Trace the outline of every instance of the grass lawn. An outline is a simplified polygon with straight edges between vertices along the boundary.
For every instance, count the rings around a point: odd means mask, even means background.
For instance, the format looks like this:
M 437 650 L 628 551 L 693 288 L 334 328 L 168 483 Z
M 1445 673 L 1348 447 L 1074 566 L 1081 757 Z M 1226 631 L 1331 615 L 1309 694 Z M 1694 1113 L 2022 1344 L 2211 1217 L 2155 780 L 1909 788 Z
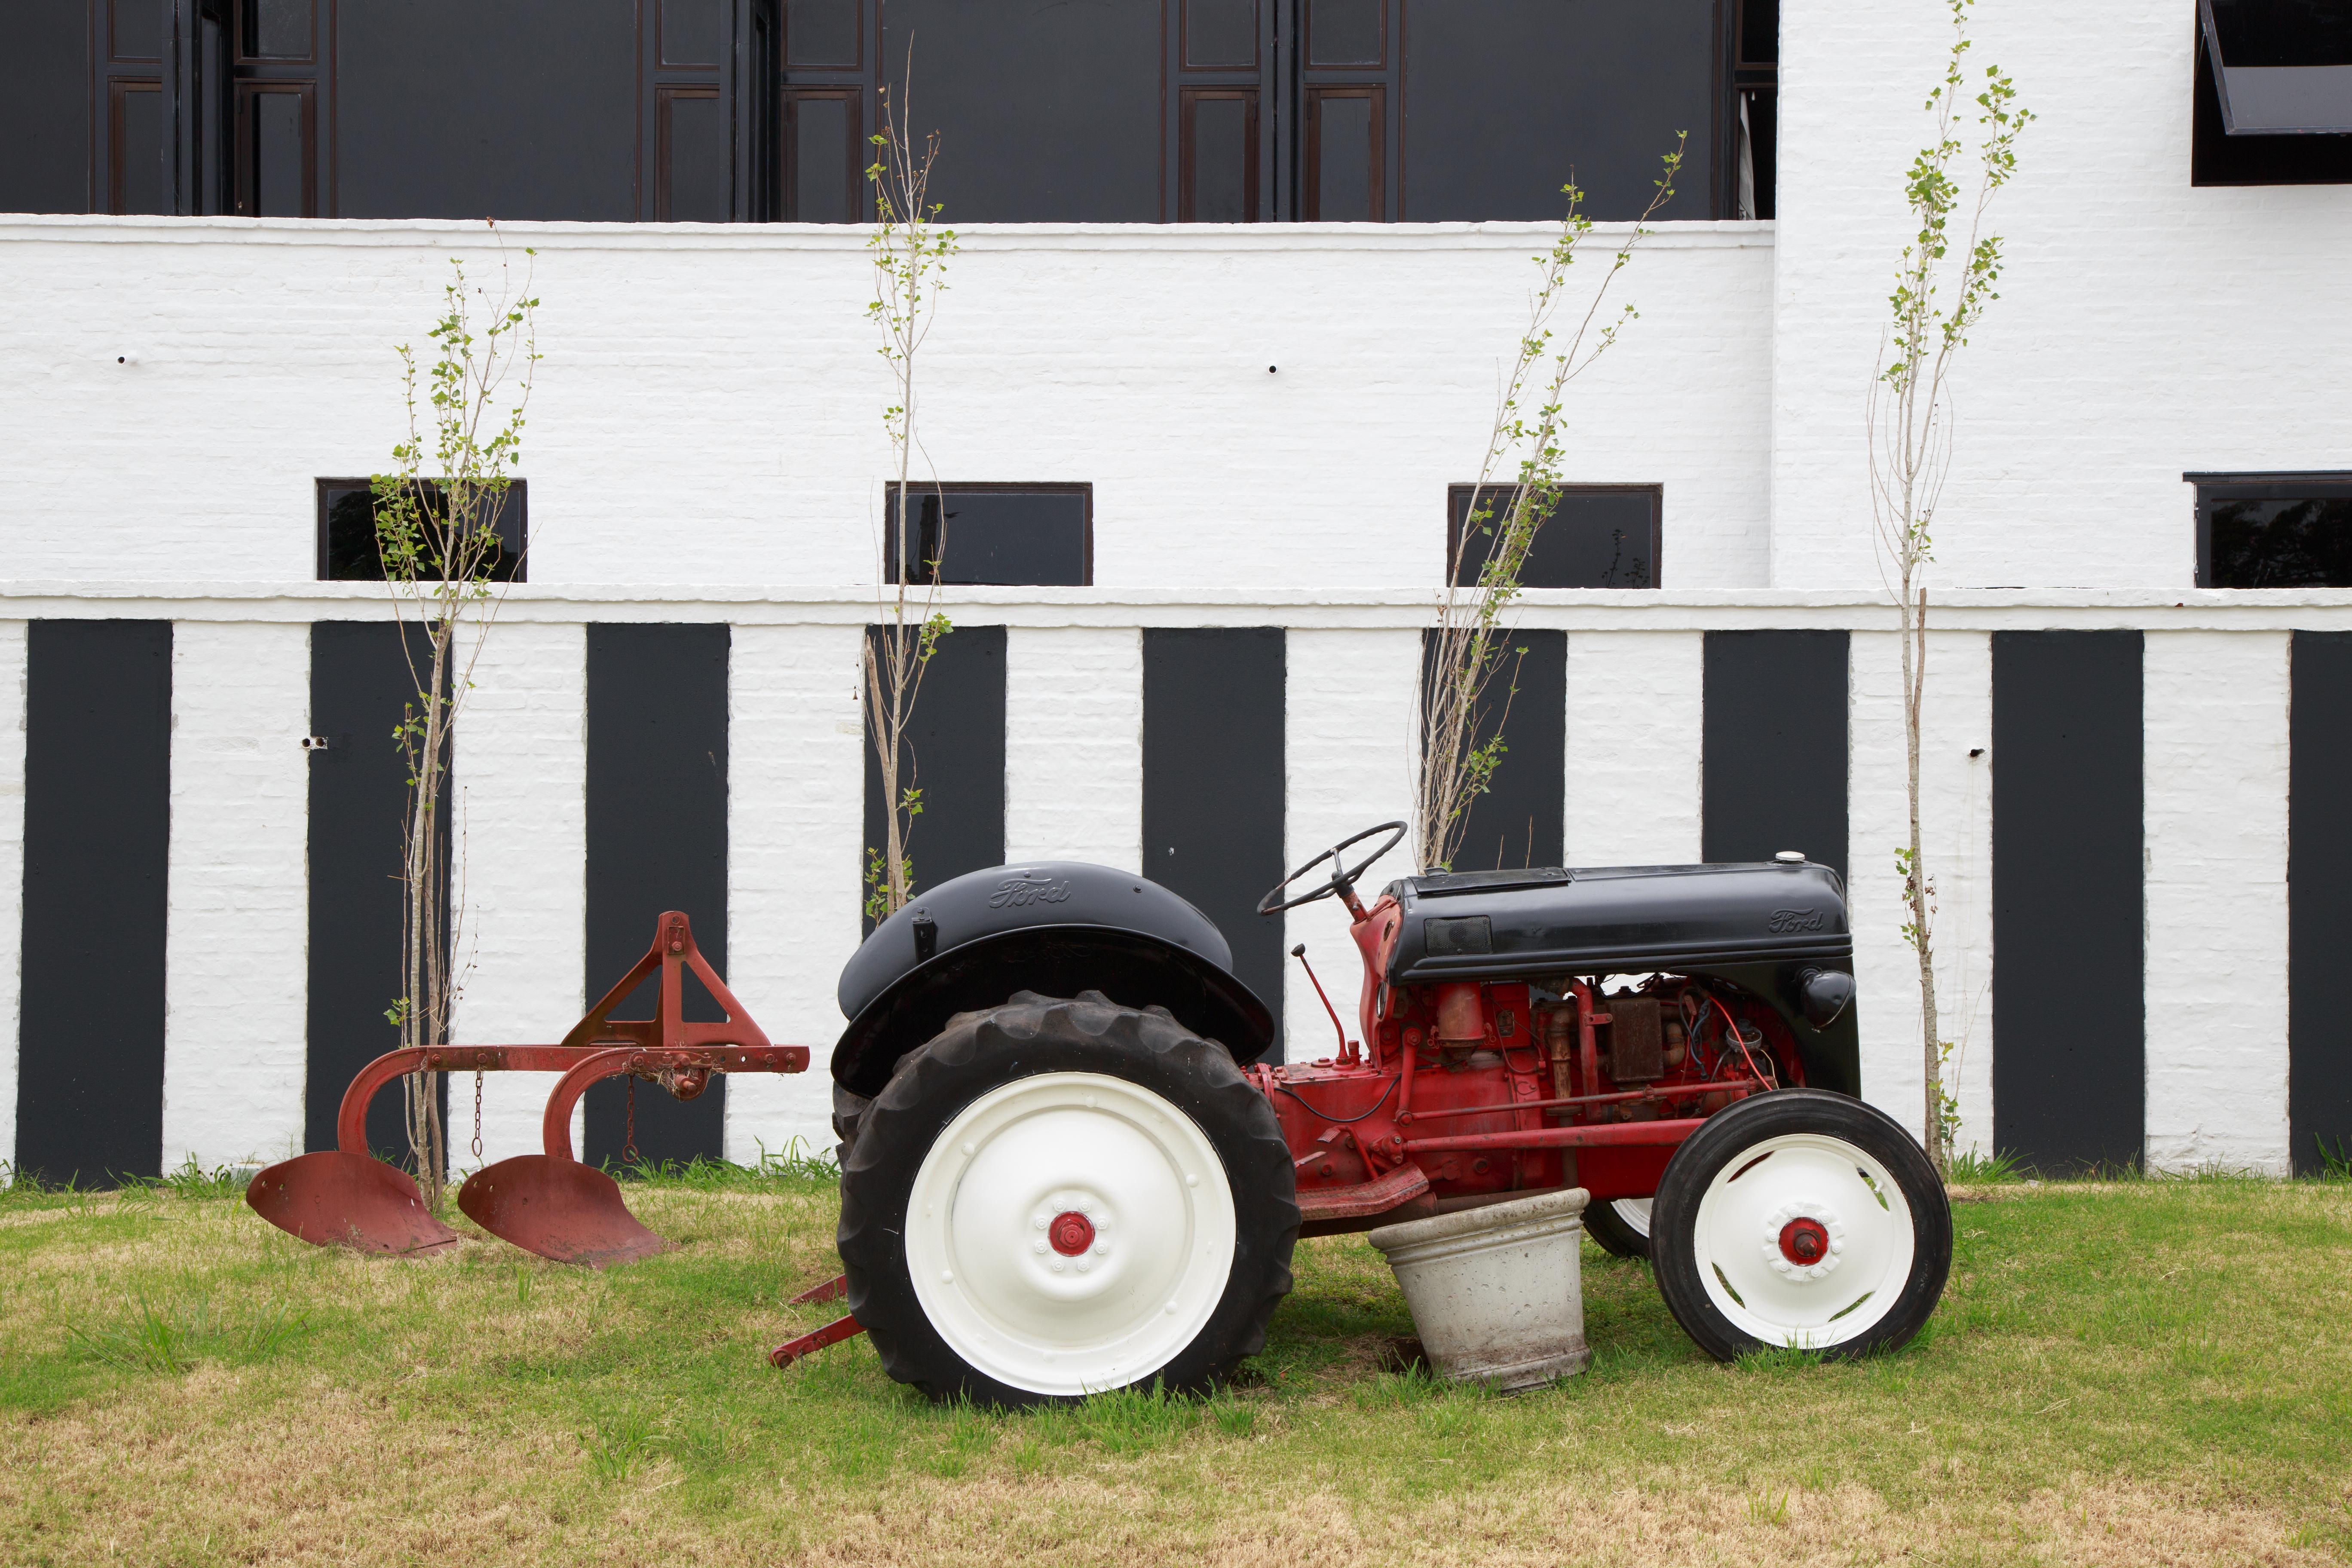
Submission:
M 218 1192 L 0 1195 L 0 1563 L 1263 1563 L 1312 1568 L 1400 1563 L 2343 1563 L 2352 1547 L 2352 1185 L 2216 1180 L 1977 1188 L 1958 1205 L 1953 1283 L 1928 1331 L 1905 1353 L 1854 1366 L 1777 1355 L 1727 1368 L 1704 1360 L 1667 1316 L 1643 1268 L 1585 1250 L 1591 1372 L 1549 1392 L 1500 1400 L 1380 1372 L 1382 1342 L 1411 1327 L 1392 1279 L 1360 1237 L 1309 1241 L 1249 1384 L 1201 1405 L 1120 1396 L 1022 1416 L 932 1407 L 887 1380 L 862 1339 L 781 1374 L 763 1362 L 772 1344 L 829 1316 L 782 1300 L 832 1271 L 835 1192 L 824 1179 L 742 1177 L 633 1186 L 635 1210 L 683 1249 L 607 1275 L 553 1266 L 478 1235 L 430 1262 L 382 1262 L 298 1244 Z

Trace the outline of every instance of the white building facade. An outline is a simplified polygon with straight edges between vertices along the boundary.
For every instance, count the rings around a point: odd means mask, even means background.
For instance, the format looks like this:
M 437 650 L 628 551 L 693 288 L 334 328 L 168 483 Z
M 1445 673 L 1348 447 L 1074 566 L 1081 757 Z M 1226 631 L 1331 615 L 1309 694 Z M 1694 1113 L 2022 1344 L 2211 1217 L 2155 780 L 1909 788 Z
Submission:
M 382 584 L 320 581 L 321 479 L 381 471 L 404 428 L 394 345 L 421 341 L 453 255 L 479 280 L 530 277 L 541 362 L 524 443 L 531 548 L 486 648 L 457 751 L 463 1041 L 556 1040 L 677 898 L 770 1037 L 817 1048 L 805 1078 L 732 1080 L 673 1147 L 729 1156 L 826 1144 L 835 977 L 857 943 L 869 792 L 858 699 L 859 629 L 875 619 L 887 446 L 866 230 L 844 225 L 76 215 L 0 216 L 0 1152 L 49 1178 L 273 1158 L 317 1142 L 348 1072 L 321 1041 L 323 998 L 368 997 L 374 975 L 338 973 L 347 871 L 327 759 L 388 742 L 335 715 L 338 630 L 391 620 Z M 2289 1171 L 2352 1131 L 2352 1033 L 2325 984 L 2352 928 L 2352 793 L 2336 759 L 2352 713 L 2352 586 L 2214 587 L 2210 507 L 2230 482 L 2285 484 L 2326 529 L 2352 476 L 2352 184 L 2192 184 L 2201 40 L 2193 5 L 1979 0 L 1971 60 L 2000 62 L 2036 115 L 1994 213 L 2009 269 L 1960 365 L 1952 468 L 1937 521 L 1924 808 L 1964 1147 L 2038 1161 Z M 940 859 L 1086 858 L 1183 882 L 1217 836 L 1170 842 L 1189 795 L 1257 777 L 1222 876 L 1273 879 L 1342 835 L 1409 812 L 1419 653 L 1446 569 L 1448 489 L 1475 479 L 1548 223 L 1297 222 L 964 224 L 920 369 L 924 466 L 945 483 L 1087 487 L 1086 582 L 943 588 L 960 658 L 921 768 L 940 804 Z M 1569 398 L 1569 482 L 1654 489 L 1658 534 L 1647 587 L 1530 589 L 1516 614 L 1538 665 L 1509 722 L 1527 841 L 1577 865 L 1675 862 L 1793 847 L 1847 870 L 1855 927 L 1865 1096 L 1917 1124 L 1923 1054 L 1893 851 L 1907 838 L 1895 616 L 1874 547 L 1864 417 L 1907 221 L 1900 191 L 1948 38 L 1945 7 L 1786 0 L 1779 18 L 1776 201 L 1769 219 L 1664 218 L 1612 288 L 1641 314 Z M 1193 743 L 1224 665 L 1225 649 L 1275 681 L 1231 762 Z M 1349 988 L 1342 922 L 1327 903 L 1234 941 L 1273 974 L 1297 942 Z M 482 1159 L 535 1149 L 545 1081 L 516 1074 L 485 1087 Z M 1323 1055 L 1328 1025 L 1307 986 L 1279 986 L 1290 1053 Z M 614 881 L 630 842 L 690 868 L 687 892 Z M 1604 224 L 1571 278 L 1579 300 L 1625 229 Z M 453 1150 L 468 1164 L 468 1085 L 453 1093 Z

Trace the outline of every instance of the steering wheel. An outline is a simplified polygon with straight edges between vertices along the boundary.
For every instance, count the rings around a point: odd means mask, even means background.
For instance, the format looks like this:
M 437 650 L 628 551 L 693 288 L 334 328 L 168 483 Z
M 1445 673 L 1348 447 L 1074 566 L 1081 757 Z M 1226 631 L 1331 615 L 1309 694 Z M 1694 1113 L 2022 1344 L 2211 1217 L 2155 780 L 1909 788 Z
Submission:
M 1354 835 L 1312 858 L 1290 873 L 1261 900 L 1256 910 L 1260 915 L 1270 915 L 1326 898 L 1344 895 L 1352 906 L 1355 882 L 1370 866 L 1397 846 L 1410 829 L 1407 823 L 1400 820 L 1384 823 Z M 1328 881 L 1305 894 L 1284 900 L 1282 895 L 1290 885 L 1328 859 L 1334 867 Z M 1389 837 L 1350 868 L 1344 866 L 1343 851 L 1384 831 Z

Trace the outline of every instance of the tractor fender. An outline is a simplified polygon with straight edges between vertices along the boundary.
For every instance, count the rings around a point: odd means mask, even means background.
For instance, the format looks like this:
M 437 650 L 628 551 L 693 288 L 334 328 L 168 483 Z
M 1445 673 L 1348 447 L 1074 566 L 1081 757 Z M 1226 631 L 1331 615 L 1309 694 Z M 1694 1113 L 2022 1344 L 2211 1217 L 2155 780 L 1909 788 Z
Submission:
M 833 1050 L 832 1073 L 841 1087 L 864 1097 L 878 1094 L 900 1058 L 939 1034 L 956 1014 L 1002 1005 L 1017 990 L 1067 997 L 1090 989 L 1129 1006 L 1160 1005 L 1194 1034 L 1219 1042 L 1241 1063 L 1254 1060 L 1275 1042 L 1275 1024 L 1265 1005 L 1230 971 L 1230 948 L 1213 923 L 1174 892 L 1136 874 L 1079 862 L 1030 862 L 979 871 L 941 883 L 878 924 L 842 972 L 836 998 L 850 1022 Z

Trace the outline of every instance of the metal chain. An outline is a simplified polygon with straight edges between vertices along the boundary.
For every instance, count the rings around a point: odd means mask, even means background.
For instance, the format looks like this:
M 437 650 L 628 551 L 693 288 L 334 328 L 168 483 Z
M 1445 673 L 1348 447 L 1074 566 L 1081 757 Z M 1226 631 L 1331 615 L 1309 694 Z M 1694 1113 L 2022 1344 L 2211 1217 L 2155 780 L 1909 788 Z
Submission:
M 635 1078 L 633 1073 L 628 1079 L 627 1090 L 626 1128 L 623 1152 L 625 1163 L 634 1165 L 642 1162 L 635 1142 Z
M 471 1142 L 471 1152 L 478 1163 L 483 1153 L 482 1121 L 483 1071 L 478 1068 L 475 1078 L 473 1133 Z

